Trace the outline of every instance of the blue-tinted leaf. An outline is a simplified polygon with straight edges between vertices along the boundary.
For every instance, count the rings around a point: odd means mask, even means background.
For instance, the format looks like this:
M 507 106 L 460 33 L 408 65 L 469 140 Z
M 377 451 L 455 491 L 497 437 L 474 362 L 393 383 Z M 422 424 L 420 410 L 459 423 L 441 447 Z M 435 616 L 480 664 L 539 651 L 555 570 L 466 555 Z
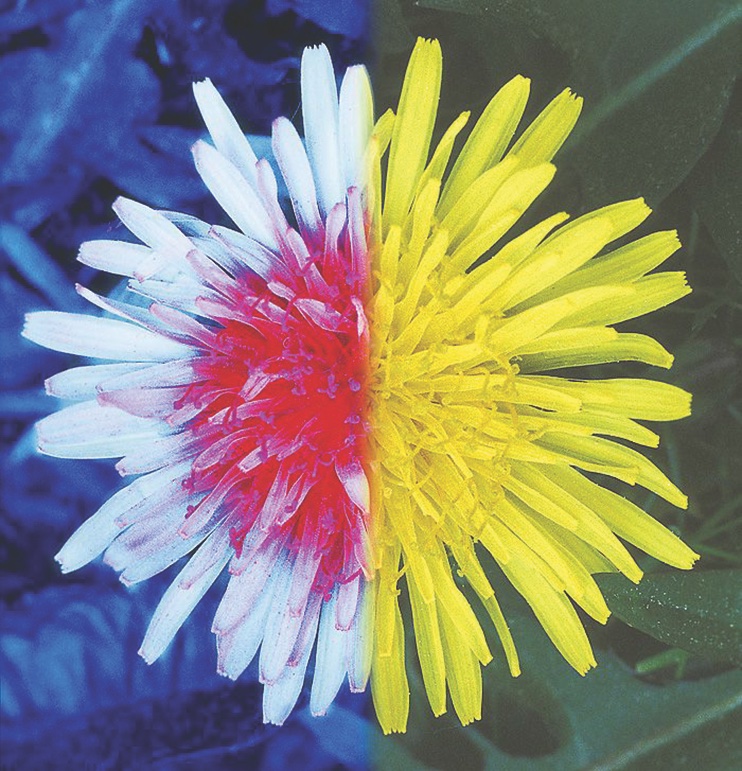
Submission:
M 303 18 L 312 22 L 327 32 L 357 39 L 362 37 L 366 34 L 368 26 L 369 0 L 363 0 L 359 2 L 336 2 L 330 3 L 319 0 L 266 0 L 266 12 L 271 15 L 279 15 L 289 11 L 293 11 Z
M 19 51 L 0 60 L 0 78 L 6 86 L 5 101 L 0 116 L 0 129 L 15 140 L 0 171 L 0 179 L 5 184 L 41 179 L 56 167 L 70 165 L 71 157 L 84 164 L 95 157 L 97 150 L 115 147 L 123 135 L 132 130 L 132 124 L 146 116 L 153 117 L 158 90 L 152 74 L 144 64 L 133 59 L 131 53 L 139 37 L 144 14 L 151 10 L 153 4 L 138 0 L 113 0 L 104 4 L 88 4 L 67 18 L 47 49 Z M 116 94 L 116 101 L 107 98 L 113 90 Z
M 14 33 L 55 20 L 83 7 L 88 0 L 55 0 L 55 2 L 48 2 L 48 0 L 25 0 L 21 2 L 13 0 L 0 6 L 0 33 Z
M 22 228 L 7 222 L 0 222 L 0 252 L 4 252 L 18 271 L 31 285 L 35 287 L 52 307 L 67 311 L 78 311 L 85 305 L 69 284 L 65 274 L 53 260 Z

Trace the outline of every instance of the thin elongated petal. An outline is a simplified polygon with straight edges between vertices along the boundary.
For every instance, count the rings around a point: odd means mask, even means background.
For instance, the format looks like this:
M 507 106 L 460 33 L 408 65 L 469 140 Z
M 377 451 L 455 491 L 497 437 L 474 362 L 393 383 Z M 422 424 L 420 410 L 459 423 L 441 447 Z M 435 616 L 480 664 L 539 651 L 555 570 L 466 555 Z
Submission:
M 164 652 L 181 626 L 197 604 L 219 575 L 231 556 L 229 549 L 225 546 L 215 560 L 208 554 L 210 565 L 204 570 L 202 565 L 203 559 L 199 559 L 198 553 L 189 560 L 165 593 L 156 610 L 151 621 L 139 652 L 146 662 L 151 664 Z
M 58 398 L 72 400 L 94 399 L 97 395 L 99 385 L 107 380 L 150 368 L 148 364 L 140 363 L 117 364 L 97 365 L 72 368 L 56 374 L 45 381 L 45 385 L 47 393 Z
M 321 212 L 325 217 L 333 206 L 344 201 L 345 193 L 343 183 L 338 131 L 338 95 L 332 63 L 327 49 L 323 44 L 315 48 L 306 48 L 302 56 L 301 77 L 301 90 L 303 110 L 304 130 L 308 155 L 317 185 L 318 200 Z
M 436 114 L 440 91 L 442 64 L 441 50 L 437 41 L 421 41 L 416 44 L 412 55 L 403 87 L 391 141 L 387 187 L 384 205 L 384 221 L 387 228 L 401 223 L 406 216 L 410 206 L 413 194 L 426 162 Z
M 273 125 L 273 149 L 283 176 L 286 182 L 300 228 L 313 234 L 319 230 L 321 222 L 314 182 L 308 159 L 300 138 L 292 123 L 284 118 L 277 118 Z
M 373 127 L 373 101 L 370 81 L 365 67 L 353 66 L 348 69 L 342 81 L 339 98 L 339 126 L 340 154 L 344 178 L 345 189 L 365 185 L 365 160 L 366 152 Z
M 155 490 L 161 489 L 176 480 L 179 482 L 186 471 L 185 465 L 176 464 L 153 474 L 142 477 L 113 495 L 93 516 L 84 522 L 65 544 L 55 558 L 59 562 L 63 572 L 71 572 L 85 565 L 104 551 L 121 531 L 119 520 L 124 514 L 142 503 Z
M 292 666 L 286 668 L 279 680 L 265 686 L 263 704 L 264 722 L 282 726 L 296 703 L 301 692 L 307 666 L 312 649 L 312 645 L 307 645 L 303 649 L 299 658 Z M 314 640 L 320 613 L 316 612 L 306 618 L 308 629 L 304 632 L 305 639 Z
M 115 407 L 103 406 L 95 401 L 87 401 L 63 409 L 45 418 L 37 424 L 39 447 L 44 453 L 60 457 L 87 458 L 120 457 L 142 442 L 157 438 L 165 432 L 163 426 L 157 421 L 133 415 Z
M 270 228 L 268 216 L 255 191 L 230 161 L 204 142 L 199 141 L 194 144 L 192 150 L 197 170 L 212 194 L 238 227 L 247 235 L 270 248 L 277 246 Z
M 80 246 L 77 260 L 86 265 L 110 273 L 123 276 L 134 277 L 137 273 L 137 269 L 151 253 L 151 249 L 146 246 L 124 242 L 103 240 L 83 242 Z
M 113 209 L 127 228 L 152 249 L 166 257 L 179 263 L 181 269 L 187 268 L 183 261 L 187 253 L 192 247 L 187 237 L 161 213 L 130 199 L 120 197 L 113 203 Z
M 256 173 L 255 168 L 258 159 L 244 134 L 239 127 L 234 117 L 210 79 L 206 79 L 193 84 L 193 91 L 201 114 L 217 149 L 253 185 L 256 181 Z
M 440 207 L 440 216 L 445 215 L 454 203 L 481 174 L 499 162 L 517 127 L 527 103 L 530 87 L 530 80 L 521 76 L 516 76 L 494 96 L 478 121 L 460 154 L 449 177 Z
M 229 632 L 217 636 L 217 644 L 218 658 L 217 669 L 219 673 L 233 680 L 237 679 L 252 662 L 259 648 L 262 641 L 268 616 L 272 608 L 273 592 L 273 586 L 271 582 L 260 594 L 256 603 L 240 624 Z
M 34 342 L 57 351 L 77 355 L 106 359 L 135 362 L 150 361 L 165 361 L 192 356 L 194 352 L 190 347 L 124 322 L 78 314 L 54 311 L 41 311 L 27 314 L 23 335 Z
M 351 638 L 346 630 L 339 629 L 336 622 L 336 609 L 338 590 L 336 588 L 331 599 L 324 603 L 321 616 L 317 641 L 317 657 L 309 707 L 314 715 L 324 715 L 335 697 L 347 672 L 348 643 Z

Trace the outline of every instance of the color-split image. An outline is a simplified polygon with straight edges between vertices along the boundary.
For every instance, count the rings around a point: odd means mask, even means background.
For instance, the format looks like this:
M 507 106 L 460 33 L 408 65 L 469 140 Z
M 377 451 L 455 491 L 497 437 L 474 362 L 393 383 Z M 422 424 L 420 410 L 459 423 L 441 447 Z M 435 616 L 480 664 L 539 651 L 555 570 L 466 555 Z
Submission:
M 7 254 L 3 476 L 4 620 L 0 628 L 3 740 L 10 768 L 678 768 L 704 753 L 712 768 L 732 768 L 742 748 L 733 727 L 742 710 L 742 493 L 735 467 L 742 435 L 739 266 L 734 257 L 733 148 L 739 95 L 730 41 L 742 15 L 732 4 L 681 12 L 670 30 L 647 7 L 580 10 L 571 4 L 450 2 L 212 2 L 173 4 L 115 0 L 106 7 L 61 1 L 47 6 L 28 2 L 0 15 L 0 68 L 7 67 L 0 130 L 8 147 L 0 246 Z

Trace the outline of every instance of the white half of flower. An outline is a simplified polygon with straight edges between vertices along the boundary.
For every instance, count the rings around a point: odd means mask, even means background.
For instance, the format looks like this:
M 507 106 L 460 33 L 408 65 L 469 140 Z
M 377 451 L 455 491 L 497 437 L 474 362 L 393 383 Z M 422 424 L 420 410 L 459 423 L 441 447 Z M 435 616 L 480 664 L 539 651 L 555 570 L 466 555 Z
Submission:
M 59 312 L 29 313 L 23 335 L 47 348 L 108 362 L 66 370 L 46 381 L 49 394 L 75 403 L 38 422 L 39 450 L 53 456 L 69 458 L 120 458 L 117 467 L 121 473 L 142 475 L 110 498 L 65 544 L 56 557 L 65 573 L 80 568 L 102 553 L 127 585 L 149 578 L 190 553 L 190 558 L 161 599 L 139 653 L 150 664 L 163 653 L 186 618 L 228 564 L 232 575 L 214 621 L 220 673 L 237 679 L 260 650 L 260 677 L 264 685 L 264 721 L 281 725 L 297 702 L 315 640 L 317 644 L 310 706 L 313 714 L 325 714 L 347 674 L 351 690 L 364 690 L 370 670 L 371 596 L 364 577 L 336 585 L 328 597 L 311 591 L 313 574 L 302 557 L 256 531 L 250 534 L 238 559 L 231 544 L 229 529 L 215 499 L 209 515 L 184 525 L 184 507 L 201 502 L 184 488 L 199 444 L 187 427 L 195 412 L 173 410 L 173 404 L 194 380 L 193 363 L 211 332 L 193 317 L 237 288 L 235 277 L 249 269 L 263 277 L 288 271 L 282 250 L 297 237 L 280 208 L 275 177 L 267 160 L 259 160 L 214 85 L 208 80 L 194 84 L 194 94 L 214 145 L 199 141 L 192 147 L 196 166 L 207 187 L 241 232 L 208 224 L 187 215 L 154 210 L 122 197 L 113 206 L 120 220 L 144 245 L 113 241 L 94 241 L 81 245 L 79 260 L 89 266 L 129 278 L 129 289 L 153 302 L 150 308 L 106 299 L 78 286 L 79 293 L 115 318 Z M 371 90 L 365 67 L 350 67 L 338 92 L 329 52 L 321 45 L 304 51 L 300 71 L 305 142 L 288 120 L 279 117 L 273 124 L 272 144 L 301 232 L 338 231 L 353 215 L 350 188 L 364 188 L 364 155 L 374 122 Z M 352 493 L 357 495 L 358 480 L 351 480 Z

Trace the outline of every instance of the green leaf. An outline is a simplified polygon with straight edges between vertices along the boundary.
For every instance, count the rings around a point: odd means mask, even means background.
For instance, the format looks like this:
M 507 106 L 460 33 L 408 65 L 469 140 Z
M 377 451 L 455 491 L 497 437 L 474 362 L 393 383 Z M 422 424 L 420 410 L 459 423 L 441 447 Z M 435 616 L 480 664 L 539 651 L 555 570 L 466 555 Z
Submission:
M 737 693 L 695 713 L 653 734 L 592 766 L 592 771 L 656 771 L 660 769 L 694 769 L 698 768 L 726 770 L 742 766 L 742 733 L 739 729 L 742 718 L 742 694 Z
M 667 644 L 707 658 L 726 661 L 742 667 L 742 570 L 719 570 L 688 573 L 672 572 L 647 575 L 637 586 L 619 575 L 601 575 L 596 578 L 609 607 L 616 616 L 631 626 L 644 632 Z

